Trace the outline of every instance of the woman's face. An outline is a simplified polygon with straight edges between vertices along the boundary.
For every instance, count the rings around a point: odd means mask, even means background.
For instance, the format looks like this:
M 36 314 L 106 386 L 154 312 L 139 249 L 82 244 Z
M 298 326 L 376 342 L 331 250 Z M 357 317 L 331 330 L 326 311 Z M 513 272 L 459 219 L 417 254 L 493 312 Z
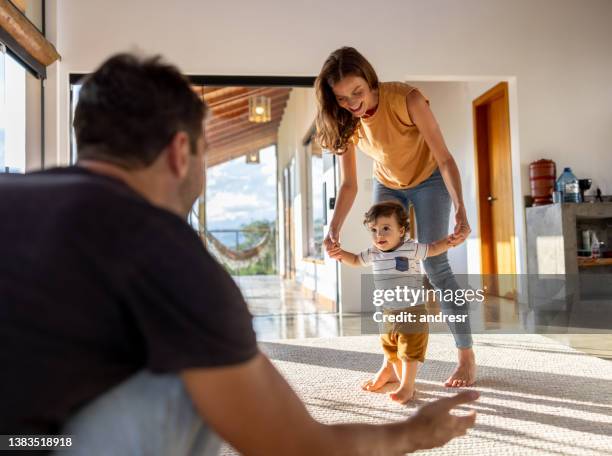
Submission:
M 332 86 L 332 90 L 340 107 L 346 109 L 355 117 L 362 117 L 366 111 L 375 107 L 377 102 L 375 98 L 375 94 L 370 88 L 366 80 L 358 76 L 347 76 Z

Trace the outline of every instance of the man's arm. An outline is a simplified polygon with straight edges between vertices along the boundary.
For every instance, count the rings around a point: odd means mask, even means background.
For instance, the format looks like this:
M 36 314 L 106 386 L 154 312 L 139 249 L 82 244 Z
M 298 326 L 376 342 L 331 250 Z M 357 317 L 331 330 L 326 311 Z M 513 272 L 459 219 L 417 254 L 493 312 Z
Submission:
M 398 455 L 426 448 L 439 446 L 456 436 L 463 435 L 474 424 L 475 414 L 462 417 L 451 416 L 448 412 L 455 405 L 470 402 L 478 397 L 476 392 L 470 392 L 437 401 L 421 409 L 417 414 L 405 421 L 386 425 L 347 424 L 337 425 L 324 425 L 311 417 L 303 404 L 284 379 L 276 370 L 264 354 L 260 353 L 249 361 L 235 366 L 214 368 L 188 369 L 181 373 L 185 386 L 202 418 L 225 440 L 242 453 L 248 455 L 264 455 L 289 454 L 297 456 L 328 455 Z

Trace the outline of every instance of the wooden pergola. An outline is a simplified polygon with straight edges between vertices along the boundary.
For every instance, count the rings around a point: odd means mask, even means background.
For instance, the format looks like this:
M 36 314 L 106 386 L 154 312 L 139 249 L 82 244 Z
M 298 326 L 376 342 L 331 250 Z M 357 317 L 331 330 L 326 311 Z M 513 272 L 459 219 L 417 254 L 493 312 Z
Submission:
M 291 88 L 277 87 L 225 87 L 193 86 L 193 90 L 200 95 L 207 104 L 210 112 L 206 128 L 206 137 L 208 145 L 207 160 L 207 166 L 212 167 L 276 143 L 278 131 L 291 90 Z M 251 123 L 248 118 L 249 102 L 250 96 L 269 96 L 271 100 L 271 121 L 264 123 Z

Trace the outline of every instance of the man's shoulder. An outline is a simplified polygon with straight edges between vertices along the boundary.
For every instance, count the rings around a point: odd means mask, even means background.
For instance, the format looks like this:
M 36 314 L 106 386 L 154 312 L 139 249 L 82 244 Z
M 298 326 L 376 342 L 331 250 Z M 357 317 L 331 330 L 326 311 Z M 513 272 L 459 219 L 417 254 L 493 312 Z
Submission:
M 28 195 L 43 199 L 51 193 L 55 196 L 63 192 L 68 199 L 81 199 L 96 193 L 110 197 L 121 194 L 134 196 L 135 192 L 129 190 L 128 186 L 121 182 L 86 170 L 75 166 L 60 167 L 32 172 L 22 175 L 13 175 L 6 177 L 0 177 L 0 187 L 4 191 L 11 191 L 16 197 Z
M 96 173 L 77 166 L 68 166 L 33 172 L 4 182 L 0 181 L 3 189 L 11 192 L 16 200 L 23 203 L 24 207 L 28 207 L 29 202 L 42 203 L 46 207 L 53 209 L 57 207 L 66 210 L 74 209 L 83 210 L 88 207 L 95 207 L 100 210 L 102 205 L 108 210 L 116 211 L 129 210 L 141 210 L 153 213 L 161 212 L 121 180 Z
M 195 235 L 185 220 L 166 210 L 155 206 L 120 180 L 98 174 L 76 166 L 71 166 L 30 173 L 22 176 L 12 176 L 8 179 L 0 178 L 0 190 L 5 198 L 0 199 L 0 214 L 20 213 L 20 217 L 12 217 L 15 224 L 35 220 L 57 227 L 62 231 L 84 238 L 94 237 L 100 242 L 118 242 L 140 237 L 161 239 L 184 239 L 193 243 Z M 35 230 L 35 226 L 28 229 Z

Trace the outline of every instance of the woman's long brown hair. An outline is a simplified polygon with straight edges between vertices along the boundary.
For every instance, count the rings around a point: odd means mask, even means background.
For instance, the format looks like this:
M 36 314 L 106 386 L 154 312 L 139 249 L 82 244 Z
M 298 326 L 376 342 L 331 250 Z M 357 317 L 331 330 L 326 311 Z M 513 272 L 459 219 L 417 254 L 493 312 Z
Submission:
M 344 153 L 347 149 L 348 144 L 354 134 L 359 122 L 358 118 L 353 117 L 349 111 L 340 107 L 331 87 L 347 76 L 355 76 L 362 77 L 368 84 L 371 90 L 378 89 L 378 78 L 371 64 L 355 49 L 351 47 L 343 47 L 332 52 L 325 62 L 315 82 L 315 89 L 318 106 L 316 122 L 317 133 L 315 138 L 321 148 L 339 154 Z

